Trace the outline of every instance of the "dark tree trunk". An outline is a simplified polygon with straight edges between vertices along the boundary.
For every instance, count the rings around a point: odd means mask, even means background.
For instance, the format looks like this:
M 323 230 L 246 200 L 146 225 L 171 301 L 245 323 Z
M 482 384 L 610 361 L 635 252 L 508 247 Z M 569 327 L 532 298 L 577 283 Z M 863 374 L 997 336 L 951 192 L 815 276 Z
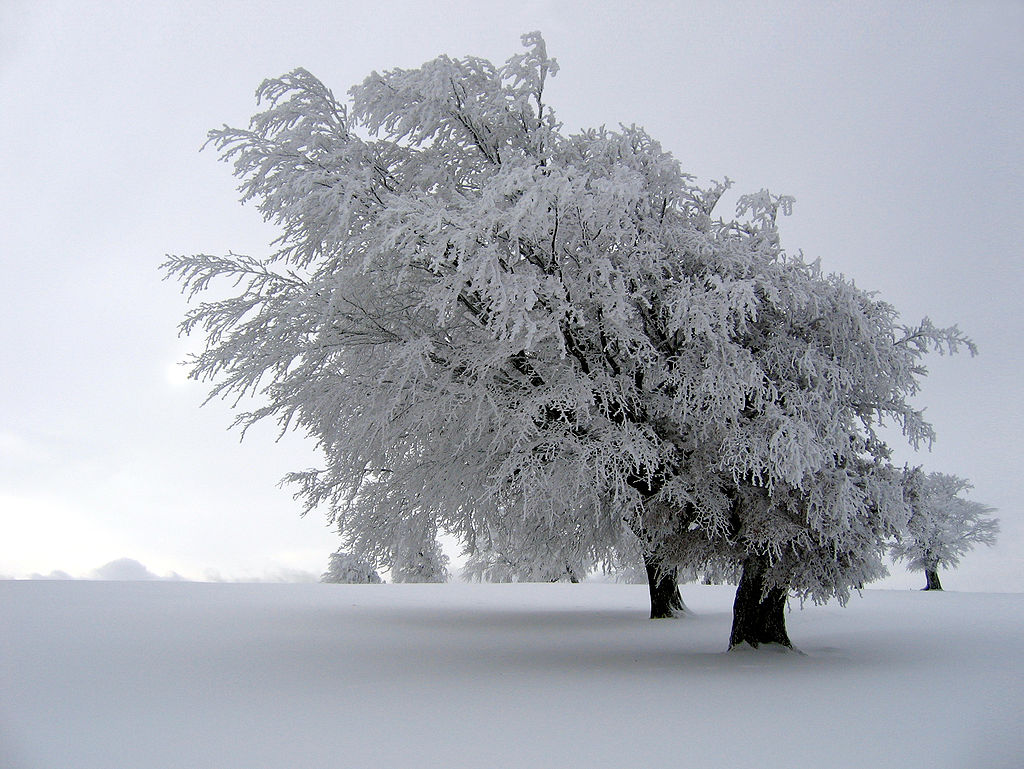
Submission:
M 767 556 L 751 555 L 744 560 L 741 577 L 734 602 L 732 631 L 729 645 L 730 649 L 744 643 L 756 648 L 762 644 L 778 644 L 785 647 L 793 648 L 785 627 L 785 609 L 788 590 L 782 587 L 773 587 L 765 591 L 765 582 L 768 566 Z
M 687 614 L 687 609 L 681 597 L 678 585 L 676 568 L 666 568 L 652 556 L 644 555 L 644 563 L 648 579 L 651 607 L 651 619 L 673 618 Z
M 938 576 L 937 569 L 925 569 L 926 581 L 926 586 L 923 590 L 943 590 Z

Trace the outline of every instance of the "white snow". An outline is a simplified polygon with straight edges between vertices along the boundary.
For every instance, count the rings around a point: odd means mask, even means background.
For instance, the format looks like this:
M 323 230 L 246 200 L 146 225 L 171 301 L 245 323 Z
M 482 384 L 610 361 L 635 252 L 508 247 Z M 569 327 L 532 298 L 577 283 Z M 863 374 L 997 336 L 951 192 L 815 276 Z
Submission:
M 729 587 L 685 586 L 683 596 L 696 615 L 686 619 L 652 622 L 646 618 L 646 587 L 620 584 L 466 585 L 211 584 L 176 582 L 0 581 L 0 765 L 5 769 L 301 769 L 305 767 L 746 767 L 799 769 L 1017 767 L 1024 752 L 1024 594 L 930 593 L 867 590 L 847 607 L 794 607 L 788 615 L 790 634 L 804 654 L 760 650 L 725 653 L 732 593 Z

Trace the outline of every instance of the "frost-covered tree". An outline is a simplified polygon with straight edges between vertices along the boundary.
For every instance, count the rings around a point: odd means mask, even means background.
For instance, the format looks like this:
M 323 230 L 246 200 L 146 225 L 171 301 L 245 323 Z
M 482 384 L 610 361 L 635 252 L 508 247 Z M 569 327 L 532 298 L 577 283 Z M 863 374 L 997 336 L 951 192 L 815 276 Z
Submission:
M 430 583 L 447 582 L 449 578 L 448 566 L 449 558 L 443 552 L 438 542 L 432 523 L 421 516 L 408 516 L 395 526 L 388 551 L 390 555 L 390 572 L 392 580 L 397 583 Z
M 510 582 L 550 582 L 563 581 L 578 582 L 590 571 L 593 564 L 584 560 L 584 556 L 573 537 L 563 534 L 553 537 L 548 529 L 520 518 L 513 512 L 502 519 L 490 522 L 475 534 L 462 575 L 467 581 Z
M 907 561 L 909 570 L 925 572 L 927 590 L 943 590 L 938 575 L 939 568 L 954 568 L 959 564 L 960 558 L 977 544 L 994 545 L 999 531 L 998 519 L 989 516 L 995 509 L 960 496 L 973 487 L 970 482 L 957 476 L 940 473 L 925 474 L 919 467 L 906 470 L 904 482 L 911 513 L 906 528 L 900 532 L 892 550 L 894 558 Z
M 324 457 L 324 467 L 290 475 L 307 510 L 323 505 L 356 553 L 393 565 L 422 532 L 446 531 L 461 540 L 471 558 L 485 558 L 494 545 L 513 563 L 604 564 L 639 546 L 650 578 L 653 616 L 672 614 L 679 569 L 740 574 L 732 643 L 788 642 L 782 612 L 789 593 L 824 600 L 880 573 L 883 544 L 908 516 L 876 425 L 894 420 L 914 444 L 932 439 L 930 429 L 910 403 L 924 371 L 919 359 L 931 348 L 952 351 L 967 342 L 955 328 L 903 327 L 892 307 L 780 247 L 775 216 L 792 202 L 765 192 L 741 197 L 736 221 L 712 213 L 728 184 L 697 185 L 649 135 L 637 126 L 565 134 L 544 98 L 545 84 L 557 68 L 537 33 L 524 36 L 525 51 L 498 67 L 483 59 L 440 57 L 416 69 L 371 74 L 343 103 L 304 69 L 264 83 L 256 93 L 265 107 L 247 127 L 211 131 L 210 140 L 233 165 L 243 196 L 282 230 L 274 250 L 262 259 L 239 255 L 170 257 L 164 266 L 195 297 L 219 277 L 236 283 L 237 294 L 193 307 L 181 327 L 206 333 L 206 349 L 195 359 L 191 376 L 213 382 L 212 397 L 260 396 L 257 406 L 237 419 L 243 428 L 268 417 L 313 436 Z
M 321 582 L 330 583 L 355 584 L 378 584 L 383 581 L 372 564 L 347 551 L 340 549 L 330 555 L 327 569 L 321 576 Z

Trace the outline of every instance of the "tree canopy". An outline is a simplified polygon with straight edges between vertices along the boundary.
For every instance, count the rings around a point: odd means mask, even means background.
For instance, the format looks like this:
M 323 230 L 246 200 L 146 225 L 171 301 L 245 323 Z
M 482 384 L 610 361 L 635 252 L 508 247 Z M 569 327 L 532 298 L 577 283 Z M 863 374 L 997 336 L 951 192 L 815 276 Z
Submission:
M 321 576 L 321 582 L 330 583 L 357 584 L 378 584 L 382 582 L 381 578 L 372 565 L 354 555 L 343 550 L 338 550 L 330 555 L 327 569 Z
M 947 569 L 956 567 L 963 556 L 977 544 L 994 545 L 999 531 L 998 519 L 991 517 L 995 509 L 961 496 L 973 486 L 968 480 L 954 475 L 934 472 L 926 474 L 920 467 L 906 470 L 904 480 L 910 511 L 910 517 L 904 530 L 900 532 L 892 548 L 892 555 L 898 560 L 905 560 L 911 571 L 924 571 L 927 576 L 927 589 L 942 589 L 937 573 L 940 568 Z
M 210 141 L 233 167 L 242 193 L 282 233 L 267 256 L 173 256 L 163 266 L 194 298 L 220 278 L 235 282 L 236 292 L 192 307 L 181 328 L 204 333 L 207 347 L 193 360 L 192 377 L 212 382 L 211 397 L 257 395 L 257 405 L 237 418 L 242 429 L 267 418 L 309 434 L 323 453 L 324 466 L 289 475 L 307 510 L 324 506 L 351 550 L 379 565 L 392 565 L 404 543 L 396 531 L 447 531 L 475 557 L 500 543 L 527 572 L 605 562 L 639 548 L 657 568 L 757 574 L 757 589 L 826 599 L 881 573 L 884 544 L 910 515 L 878 425 L 894 422 L 914 445 L 932 441 L 932 431 L 910 399 L 918 393 L 926 352 L 974 348 L 956 327 L 901 323 L 894 307 L 781 247 L 776 220 L 793 202 L 765 191 L 740 197 L 734 220 L 714 213 L 729 182 L 700 185 L 641 127 L 565 132 L 545 98 L 545 85 L 558 69 L 538 32 L 523 36 L 525 51 L 497 67 L 486 59 L 440 57 L 416 69 L 373 73 L 343 101 L 304 69 L 262 83 L 256 95 L 263 108 L 246 127 L 212 130 Z

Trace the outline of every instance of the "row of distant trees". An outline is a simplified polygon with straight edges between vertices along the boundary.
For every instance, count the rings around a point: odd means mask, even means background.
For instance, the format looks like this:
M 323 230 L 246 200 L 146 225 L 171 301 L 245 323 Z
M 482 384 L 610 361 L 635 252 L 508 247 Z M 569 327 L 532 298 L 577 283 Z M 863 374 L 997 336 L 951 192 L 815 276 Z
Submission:
M 211 397 L 259 397 L 237 420 L 243 429 L 266 418 L 314 438 L 324 465 L 287 476 L 307 510 L 323 509 L 342 534 L 344 553 L 411 580 L 434 568 L 437 534 L 443 531 L 461 541 L 473 569 L 490 576 L 574 576 L 636 556 L 648 576 L 653 617 L 680 611 L 678 581 L 694 574 L 734 576 L 738 584 L 730 644 L 789 643 L 783 609 L 790 594 L 822 602 L 881 576 L 889 543 L 910 531 L 915 506 L 878 425 L 895 423 L 913 446 L 928 445 L 935 434 L 911 400 L 920 390 L 925 355 L 975 348 L 956 327 L 901 323 L 894 307 L 781 247 L 776 218 L 791 211 L 792 199 L 764 192 L 740 196 L 734 219 L 716 213 L 729 182 L 699 186 L 656 141 L 638 126 L 565 132 L 545 98 L 545 85 L 558 69 L 538 32 L 524 36 L 524 51 L 498 66 L 482 59 L 440 57 L 415 69 L 372 74 L 342 101 L 305 69 L 263 83 L 256 94 L 263 107 L 246 128 L 218 128 L 209 140 L 233 166 L 242 193 L 281 233 L 269 256 L 171 256 L 163 268 L 203 301 L 188 311 L 181 330 L 203 332 L 207 346 L 193 361 L 191 376 L 212 383 Z M 224 278 L 233 291 L 210 288 Z
M 905 561 L 910 570 L 923 572 L 926 580 L 925 590 L 942 590 L 938 570 L 955 568 L 963 556 L 977 544 L 994 545 L 999 529 L 997 520 L 991 516 L 993 509 L 961 495 L 971 487 L 966 479 L 942 473 L 925 474 L 919 467 L 904 471 L 904 493 L 911 511 L 906 528 L 895 537 L 890 547 L 890 554 L 896 561 Z M 479 549 L 471 555 L 462 572 L 463 579 L 494 582 L 514 582 L 577 581 L 602 565 L 580 562 L 569 564 L 557 559 L 545 563 L 534 550 L 525 558 L 517 556 L 523 549 L 493 536 L 488 547 Z M 450 577 L 447 558 L 435 542 L 412 537 L 397 552 L 392 579 L 396 582 L 446 582 Z M 373 564 L 353 553 L 339 550 L 331 555 L 327 571 L 322 576 L 322 581 L 337 583 L 378 583 L 382 581 Z M 642 558 L 638 548 L 610 567 L 620 573 L 639 574 Z M 712 582 L 735 579 L 736 575 L 693 573 L 691 579 Z

